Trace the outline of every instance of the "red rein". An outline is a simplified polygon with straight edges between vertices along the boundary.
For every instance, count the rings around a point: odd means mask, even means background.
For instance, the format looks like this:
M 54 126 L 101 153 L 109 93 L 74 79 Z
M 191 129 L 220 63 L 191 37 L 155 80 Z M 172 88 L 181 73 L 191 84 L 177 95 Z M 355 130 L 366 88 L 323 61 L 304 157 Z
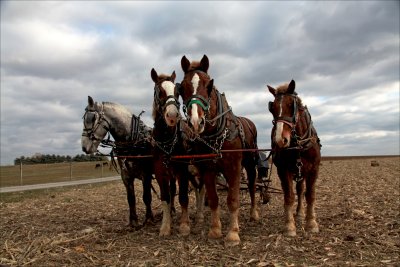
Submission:
M 217 157 L 220 155 L 213 153 L 209 153 L 211 154 L 207 154 L 187 155 L 179 155 L 171 156 L 171 159 L 185 159 L 204 158 L 210 158 Z M 234 149 L 230 150 L 221 150 L 220 153 L 241 152 L 249 152 L 268 151 L 272 151 L 272 149 Z M 120 158 L 147 158 L 154 157 L 151 155 L 139 155 L 137 156 L 115 156 L 113 157 Z

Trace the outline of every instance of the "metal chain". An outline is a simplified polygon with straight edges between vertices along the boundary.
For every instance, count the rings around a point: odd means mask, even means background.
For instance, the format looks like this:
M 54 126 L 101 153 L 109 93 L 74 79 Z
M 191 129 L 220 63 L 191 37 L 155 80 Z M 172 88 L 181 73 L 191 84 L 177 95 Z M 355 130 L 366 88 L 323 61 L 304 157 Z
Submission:
M 219 154 L 219 157 L 222 157 L 221 150 L 227 136 L 228 131 L 229 132 L 228 128 L 225 128 L 219 143 L 218 140 L 216 140 L 214 146 L 213 146 L 205 140 L 198 135 L 195 136 L 191 141 L 197 140 L 200 141 L 212 150 L 217 154 Z
M 170 155 L 171 155 L 174 148 L 178 140 L 177 134 L 175 134 L 174 138 L 171 145 L 170 146 L 169 151 L 166 150 L 166 147 L 168 146 L 162 146 L 160 142 L 156 141 L 153 137 L 152 140 L 154 141 L 158 148 L 160 148 L 165 154 Z

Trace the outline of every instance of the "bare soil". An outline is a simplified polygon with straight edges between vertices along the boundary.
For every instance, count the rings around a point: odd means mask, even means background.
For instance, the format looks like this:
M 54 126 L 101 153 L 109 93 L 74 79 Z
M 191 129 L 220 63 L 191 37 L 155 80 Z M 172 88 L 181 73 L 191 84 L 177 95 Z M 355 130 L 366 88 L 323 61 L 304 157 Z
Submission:
M 160 220 L 135 231 L 127 227 L 128 207 L 123 182 L 115 182 L 92 186 L 84 186 L 54 190 L 47 190 L 21 197 L 24 193 L 2 194 L 0 205 L 0 266 L 211 266 L 400 266 L 400 199 L 399 192 L 400 162 L 399 157 L 375 158 L 335 159 L 323 161 L 317 186 L 317 219 L 320 225 L 320 233 L 308 234 L 299 225 L 296 238 L 284 236 L 283 200 L 281 194 L 272 194 L 270 204 L 260 205 L 261 219 L 257 222 L 250 221 L 249 213 L 250 205 L 247 191 L 242 191 L 240 214 L 241 244 L 235 247 L 225 247 L 223 240 L 207 240 L 210 211 L 206 208 L 204 224 L 195 224 L 194 193 L 190 194 L 192 221 L 192 233 L 187 237 L 179 236 L 178 229 L 180 210 L 176 201 L 177 213 L 174 219 L 173 235 L 162 239 L 159 235 Z M 226 192 L 220 191 L 221 214 L 224 235 L 228 226 L 229 220 L 225 199 Z M 161 217 L 160 201 L 153 194 L 153 209 L 157 219 Z M 137 193 L 139 218 L 144 219 L 144 206 L 139 192 Z M 279 182 L 274 167 L 272 177 L 274 187 L 279 188 Z M 375 159 L 379 166 L 370 166 Z M 138 182 L 136 191 L 142 191 Z

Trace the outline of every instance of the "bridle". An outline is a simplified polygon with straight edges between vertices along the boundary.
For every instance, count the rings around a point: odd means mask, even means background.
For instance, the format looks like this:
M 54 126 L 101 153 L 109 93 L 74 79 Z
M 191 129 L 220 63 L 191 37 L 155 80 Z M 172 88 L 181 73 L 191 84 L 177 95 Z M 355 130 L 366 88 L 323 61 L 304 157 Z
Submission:
M 174 95 L 169 95 L 164 99 L 160 99 L 160 84 L 165 81 L 169 81 L 173 82 L 173 80 L 169 78 L 164 79 L 158 83 L 155 84 L 154 91 L 154 100 L 157 106 L 156 111 L 161 115 L 159 119 L 165 120 L 163 115 L 164 115 L 166 109 L 169 105 L 173 105 L 177 108 L 178 112 L 180 108 L 180 103 L 178 99 L 175 95 L 175 93 L 181 85 L 179 83 L 175 84 Z M 161 141 L 157 140 L 155 136 L 151 137 L 157 147 L 167 155 L 171 155 L 177 143 L 178 139 L 178 123 L 175 127 L 174 133 L 171 138 L 165 141 Z M 168 161 L 166 158 L 163 163 L 167 166 L 168 165 Z
M 165 99 L 161 99 L 160 96 L 160 89 L 161 91 L 159 84 L 160 84 L 165 81 L 169 81 L 173 82 L 171 78 L 166 78 L 159 83 L 155 85 L 154 90 L 154 99 L 157 106 L 157 110 L 162 116 L 166 109 L 169 105 L 174 105 L 177 109 L 178 111 L 180 108 L 180 104 L 178 99 L 175 95 L 175 92 L 179 84 L 175 84 L 174 93 L 174 95 L 168 95 Z
M 298 118 L 298 108 L 297 101 L 298 97 L 297 94 L 276 94 L 275 99 L 279 101 L 279 107 L 281 111 L 282 109 L 282 105 L 283 97 L 286 96 L 293 98 L 293 113 L 291 117 L 283 116 L 276 116 L 273 112 L 273 102 L 270 101 L 268 104 L 268 108 L 271 113 L 272 113 L 274 117 L 273 124 L 276 125 L 276 123 L 281 122 L 286 124 L 293 130 L 291 131 L 295 131 L 296 125 Z
M 108 132 L 110 128 L 110 124 L 108 120 L 105 118 L 103 110 L 99 111 L 91 109 L 87 107 L 86 106 L 85 113 L 82 118 L 83 118 L 84 129 L 83 130 L 82 136 L 87 137 L 92 141 L 102 141 L 103 138 L 96 136 L 96 133 L 100 126 Z M 93 114 L 92 115 L 95 119 L 92 127 L 88 126 L 86 123 L 86 118 L 89 114 Z M 105 121 L 106 125 L 103 123 Z
M 208 114 L 210 107 L 211 96 L 207 99 L 201 95 L 197 94 L 193 94 L 195 95 L 191 95 L 184 103 L 183 110 L 187 118 L 187 111 L 190 109 L 193 104 L 198 104 L 204 111 L 206 115 Z M 196 72 L 204 74 L 209 78 L 209 76 L 206 72 L 199 70 L 194 70 L 190 72 Z

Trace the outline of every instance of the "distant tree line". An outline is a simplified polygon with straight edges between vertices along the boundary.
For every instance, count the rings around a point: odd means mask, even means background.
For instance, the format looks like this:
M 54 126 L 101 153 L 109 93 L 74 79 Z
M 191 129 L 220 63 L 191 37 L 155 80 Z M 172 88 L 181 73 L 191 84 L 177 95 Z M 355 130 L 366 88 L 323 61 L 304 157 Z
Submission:
M 14 161 L 14 165 L 18 165 L 23 164 L 38 164 L 53 163 L 74 162 L 100 161 L 108 161 L 107 157 L 105 156 L 98 156 L 82 154 L 79 155 L 79 154 L 73 157 L 69 156 L 64 156 L 52 154 L 53 155 L 47 154 L 35 154 L 34 156 L 30 157 L 21 156 L 21 157 L 15 159 Z

